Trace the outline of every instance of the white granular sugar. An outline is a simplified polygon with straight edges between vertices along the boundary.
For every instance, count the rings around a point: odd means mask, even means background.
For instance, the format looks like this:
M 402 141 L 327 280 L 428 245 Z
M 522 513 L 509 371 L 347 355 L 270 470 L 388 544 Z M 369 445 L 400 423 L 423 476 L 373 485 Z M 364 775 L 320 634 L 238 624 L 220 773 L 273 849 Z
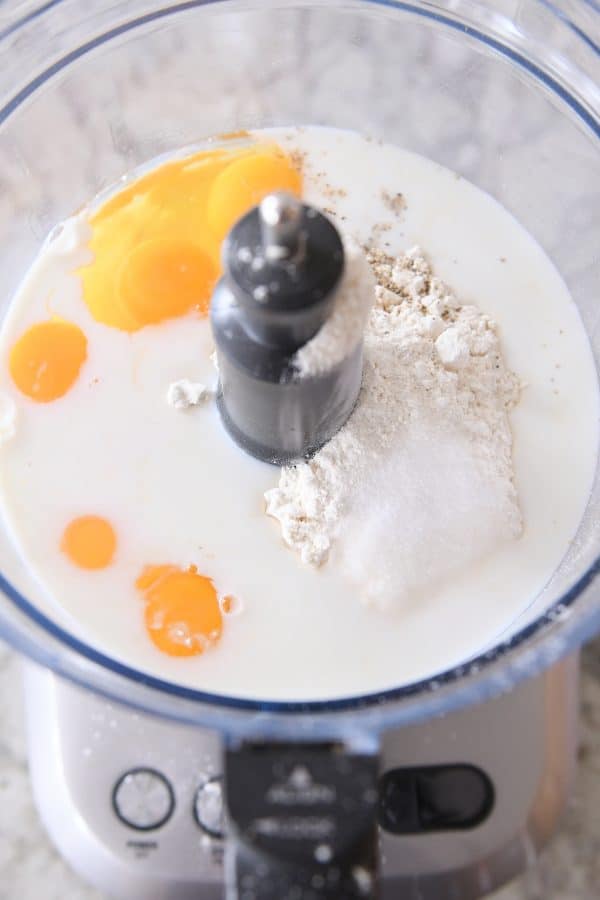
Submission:
M 366 329 L 363 385 L 357 407 L 347 424 L 311 461 L 282 469 L 278 488 L 266 492 L 266 512 L 279 521 L 284 541 L 308 564 L 338 566 L 364 600 L 386 609 L 429 594 L 447 578 L 459 574 L 503 543 L 521 535 L 522 523 L 512 465 L 512 438 L 508 413 L 519 400 L 519 379 L 504 365 L 496 324 L 472 305 L 461 305 L 447 285 L 433 275 L 431 266 L 418 247 L 395 260 L 376 250 L 368 256 L 376 279 L 375 300 Z

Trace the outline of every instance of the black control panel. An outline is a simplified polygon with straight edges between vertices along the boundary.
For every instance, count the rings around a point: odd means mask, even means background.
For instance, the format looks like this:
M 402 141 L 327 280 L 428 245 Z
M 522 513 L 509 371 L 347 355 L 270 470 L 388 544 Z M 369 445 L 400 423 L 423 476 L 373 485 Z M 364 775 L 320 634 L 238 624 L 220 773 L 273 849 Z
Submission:
M 494 789 L 491 780 L 482 770 L 466 764 L 411 768 L 399 768 L 387 771 L 380 779 L 379 792 L 379 823 L 384 830 L 397 835 L 404 835 L 468 829 L 476 827 L 488 817 L 494 807 Z
M 265 900 L 368 900 L 377 896 L 377 785 L 378 761 L 376 756 L 349 752 L 344 746 L 336 744 L 243 744 L 226 750 L 225 782 L 228 813 L 228 840 L 226 850 L 226 868 L 237 884 L 228 884 L 227 900 L 242 900 L 246 897 Z

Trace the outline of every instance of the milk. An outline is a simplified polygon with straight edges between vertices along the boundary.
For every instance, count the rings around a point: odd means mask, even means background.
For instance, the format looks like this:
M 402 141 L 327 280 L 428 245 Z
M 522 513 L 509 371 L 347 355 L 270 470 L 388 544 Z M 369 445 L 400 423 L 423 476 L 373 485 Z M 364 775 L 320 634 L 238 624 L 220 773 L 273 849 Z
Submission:
M 264 515 L 263 492 L 277 484 L 279 471 L 244 454 L 225 434 L 213 401 L 182 412 L 165 401 L 169 384 L 184 378 L 215 388 L 217 376 L 210 358 L 213 348 L 208 321 L 190 316 L 128 334 L 97 324 L 88 313 L 74 269 L 87 260 L 84 224 L 44 248 L 13 302 L 0 336 L 0 389 L 3 402 L 16 404 L 15 432 L 0 448 L 0 490 L 4 516 L 20 549 L 79 637 L 126 664 L 179 684 L 238 697 L 287 700 L 336 698 L 382 690 L 439 673 L 490 646 L 533 602 L 560 563 L 583 516 L 596 464 L 598 441 L 598 387 L 594 363 L 581 320 L 565 286 L 550 260 L 515 220 L 490 197 L 449 171 L 419 156 L 345 132 L 312 127 L 269 132 L 286 149 L 306 153 L 305 200 L 330 210 L 348 232 L 363 242 L 373 239 L 373 225 L 379 246 L 392 254 L 420 243 L 432 261 L 436 274 L 449 283 L 461 301 L 473 303 L 499 323 L 505 361 L 526 384 L 520 404 L 512 413 L 515 473 L 525 525 L 524 534 L 430 595 L 391 614 L 364 607 L 335 570 L 304 567 L 281 540 L 277 523 Z M 196 564 L 221 593 L 235 596 L 242 610 L 225 620 L 220 644 L 197 657 L 179 660 L 162 654 L 152 644 L 143 626 L 143 601 L 133 582 L 149 563 Z M 28 326 L 54 313 L 79 324 L 88 337 L 89 357 L 80 379 L 65 398 L 47 405 L 30 403 L 12 385 L 6 364 L 9 347 Z M 111 520 L 120 539 L 114 565 L 91 573 L 74 567 L 59 549 L 64 523 L 90 510 Z M 407 206 L 396 216 L 387 207 L 381 192 L 403 193 Z

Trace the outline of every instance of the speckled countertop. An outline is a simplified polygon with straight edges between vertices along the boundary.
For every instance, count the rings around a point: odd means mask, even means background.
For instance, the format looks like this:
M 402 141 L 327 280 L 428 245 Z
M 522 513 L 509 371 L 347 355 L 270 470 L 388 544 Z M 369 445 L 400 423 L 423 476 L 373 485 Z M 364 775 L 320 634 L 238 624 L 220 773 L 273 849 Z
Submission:
M 388 132 L 411 148 L 427 152 L 433 122 L 446 163 L 493 191 L 493 175 L 534 205 L 537 177 L 544 178 L 543 153 L 564 138 L 553 127 L 552 107 L 528 106 L 528 92 L 520 81 L 503 81 L 502 70 L 475 64 L 459 39 L 438 46 L 424 30 L 398 49 L 382 12 L 370 29 L 332 20 L 330 29 L 314 30 L 302 16 L 279 29 L 274 51 L 272 24 L 266 17 L 257 29 L 255 40 L 264 44 L 265 65 L 250 69 L 245 47 L 246 23 L 221 17 L 218 40 L 209 41 L 192 19 L 179 31 L 162 22 L 146 30 L 147 41 L 122 53 L 117 51 L 96 71 L 92 104 L 81 103 L 82 92 L 92 90 L 82 68 L 55 93 L 45 93 L 44 111 L 54 138 L 39 152 L 40 121 L 32 127 L 21 121 L 15 139 L 0 143 L 0 237 L 16 270 L 32 249 L 22 250 L 18 222 L 36 244 L 60 216 L 143 157 L 147 158 L 190 139 L 182 125 L 195 110 L 198 135 L 280 119 L 284 107 L 293 121 L 329 121 L 333 109 L 336 125 L 356 125 L 355 109 L 363 109 L 365 130 Z M 53 849 L 37 817 L 28 780 L 18 658 L 0 644 L 0 900 L 107 900 L 75 876 Z M 579 765 L 576 791 L 560 831 L 533 871 L 495 895 L 496 900 L 593 900 L 600 896 L 600 640 L 583 652 Z M 557 222 L 557 231 L 536 232 L 551 254 L 563 253 L 572 274 L 584 277 L 588 259 L 573 226 L 588 230 L 597 213 L 586 199 L 586 158 L 582 155 L 571 179 L 581 179 L 580 197 L 569 210 L 557 194 L 545 223 Z M 43 53 L 36 55 L 18 34 L 11 50 L 33 70 L 50 62 L 48 48 L 59 57 L 65 44 L 65 28 L 78 6 L 70 1 L 53 11 L 53 25 L 44 36 L 44 20 L 34 23 Z M 395 92 L 383 95 L 380 74 L 392 66 L 404 91 L 400 103 Z M 519 178 L 530 146 L 540 147 L 541 173 L 527 168 L 527 178 Z M 505 13 L 528 17 L 534 4 L 501 0 Z M 198 78 L 198 56 L 188 50 L 201 46 L 215 77 Z M 116 3 L 86 0 L 86 12 L 101 11 L 103 27 Z M 61 162 L 67 184 L 44 176 Z M 428 117 L 422 117 L 422 90 L 429 91 Z M 222 64 L 224 57 L 237 63 L 229 79 Z M 375 67 L 365 68 L 365 52 L 371 46 Z M 39 181 L 23 181 L 23 171 L 38 173 Z M 132 13 L 146 4 L 133 0 L 125 5 Z M 75 126 L 80 133 L 77 143 L 67 140 Z M 0 79 L 12 77 L 3 61 Z M 161 97 L 160 116 L 156 114 L 156 97 Z M 477 143 L 473 138 L 474 130 L 485 136 Z M 289 59 L 297 61 L 290 76 Z M 571 152 L 566 136 L 563 152 Z M 0 14 L 9 7 L 0 0 Z M 18 179 L 24 189 L 13 190 Z M 221 92 L 213 86 L 221 78 Z

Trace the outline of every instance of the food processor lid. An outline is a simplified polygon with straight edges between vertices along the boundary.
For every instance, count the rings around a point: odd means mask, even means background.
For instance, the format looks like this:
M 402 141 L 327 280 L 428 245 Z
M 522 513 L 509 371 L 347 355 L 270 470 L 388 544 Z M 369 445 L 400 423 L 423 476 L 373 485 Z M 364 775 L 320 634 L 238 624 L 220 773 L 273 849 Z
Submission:
M 592 507 L 584 524 L 584 535 L 571 550 L 568 571 L 559 572 L 509 635 L 474 659 L 430 679 L 380 693 L 322 702 L 264 702 L 212 695 L 155 678 L 118 662 L 87 644 L 31 600 L 33 594 L 21 588 L 27 581 L 16 555 L 9 566 L 0 566 L 0 635 L 35 661 L 96 692 L 157 714 L 238 733 L 298 737 L 375 735 L 386 727 L 406 724 L 485 700 L 550 665 L 600 630 L 600 608 L 595 581 L 600 571 L 596 506 Z M 373 0 L 350 2 L 281 2 L 265 4 L 262 11 L 232 0 L 182 2 L 166 9 L 156 2 L 138 2 L 126 12 L 95 3 L 96 11 L 80 21 L 76 13 L 53 58 L 48 60 L 48 41 L 60 11 L 74 6 L 66 0 L 32 6 L 26 15 L 0 18 L 0 139 L 7 134 L 9 148 L 27 133 L 25 115 L 34 115 L 32 103 L 43 86 L 46 100 L 50 90 L 72 66 L 74 71 L 111 41 L 122 42 L 132 33 L 151 35 L 153 24 L 160 20 L 167 24 L 177 16 L 202 16 L 207 45 L 219 47 L 227 23 L 247 52 L 238 77 L 244 77 L 244 63 L 261 71 L 261 57 L 250 28 L 233 27 L 234 16 L 262 17 L 261 27 L 277 28 L 274 15 L 290 16 L 289 24 L 298 11 L 315 18 L 324 34 L 336 14 L 358 32 L 368 22 L 379 22 L 385 29 L 406 22 L 421 24 L 465 41 L 465 53 L 483 52 L 502 65 L 514 67 L 519 81 L 542 91 L 570 117 L 586 142 L 600 138 L 600 102 L 594 73 L 600 54 L 591 36 L 586 12 L 550 8 L 546 3 L 535 3 L 536 11 L 561 29 L 561 36 L 572 52 L 561 54 L 539 36 L 528 31 L 528 22 L 512 22 L 482 4 L 428 4 Z M 25 250 L 15 241 L 13 281 L 4 274 L 2 285 L 7 300 L 47 228 L 73 209 L 72 198 L 52 198 Z M 293 109 L 282 103 L 275 80 L 266 108 L 243 110 L 236 127 L 286 121 L 311 111 L 309 90 L 297 92 Z M 166 108 L 161 130 L 168 136 L 142 141 L 133 151 L 126 136 L 111 135 L 116 146 L 111 175 L 122 174 L 126 160 L 140 152 L 142 159 L 170 148 L 172 141 L 182 143 L 175 121 L 169 137 Z M 0 210 L 0 234 L 30 214 L 25 210 Z M 397 73 L 378 71 L 377 77 L 388 80 L 389 95 L 397 105 Z M 356 101 L 356 124 L 362 115 L 371 128 L 374 114 L 365 102 Z M 297 59 L 291 51 L 286 63 L 298 78 Z M 331 109 L 331 124 L 352 125 Z M 82 202 L 94 192 L 80 184 Z M 222 128 L 211 125 L 206 134 L 227 130 L 225 120 Z M 342 93 L 347 87 L 341 79 L 332 87 Z M 325 76 L 334 81 L 337 73 L 333 64 Z M 356 45 L 347 40 L 347 52 L 356 52 Z M 414 137 L 414 149 L 427 151 Z M 101 173 L 95 184 L 107 178 L 110 173 Z M 315 106 L 312 118 L 323 118 Z M 452 159 L 445 155 L 441 160 L 450 166 Z M 592 502 L 598 503 L 598 484 Z M 279 45 L 283 60 L 286 44 Z

